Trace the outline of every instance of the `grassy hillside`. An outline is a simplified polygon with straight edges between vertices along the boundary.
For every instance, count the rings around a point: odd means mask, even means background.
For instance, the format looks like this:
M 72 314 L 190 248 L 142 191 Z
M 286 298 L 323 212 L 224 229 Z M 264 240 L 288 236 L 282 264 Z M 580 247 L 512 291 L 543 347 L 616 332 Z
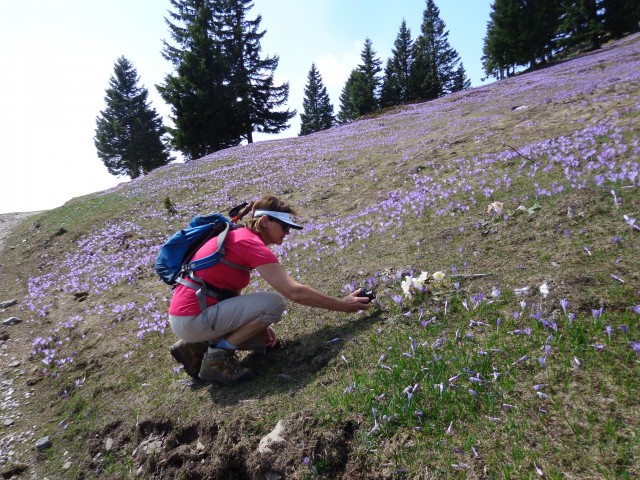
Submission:
M 640 127 L 640 36 L 634 35 L 596 52 L 537 71 L 430 102 L 388 110 L 374 117 L 309 136 L 232 148 L 184 165 L 171 165 L 113 189 L 80 198 L 24 221 L 5 241 L 0 270 L 2 300 L 19 300 L 2 314 L 23 319 L 21 324 L 0 327 L 3 383 L 12 390 L 0 413 L 7 422 L 1 435 L 0 474 L 22 478 L 302 479 L 481 478 L 637 478 L 640 474 L 639 404 L 640 392 Z M 342 295 L 355 286 L 370 286 L 378 292 L 377 305 L 365 314 L 350 316 L 292 305 L 276 329 L 283 346 L 265 358 L 248 354 L 243 361 L 257 373 L 253 381 L 232 387 L 192 383 L 167 352 L 175 338 L 165 322 L 170 293 L 152 269 L 159 246 L 194 215 L 228 208 L 265 194 L 274 194 L 297 206 L 306 229 L 292 234 L 275 252 L 294 277 L 329 294 Z M 257 444 L 283 420 L 285 441 L 260 454 Z M 407 291 L 407 282 L 424 272 L 425 281 Z M 50 447 L 36 452 L 35 442 L 48 435 Z M 258 277 L 248 290 L 268 288 Z M 178 213 L 164 208 L 168 197 Z

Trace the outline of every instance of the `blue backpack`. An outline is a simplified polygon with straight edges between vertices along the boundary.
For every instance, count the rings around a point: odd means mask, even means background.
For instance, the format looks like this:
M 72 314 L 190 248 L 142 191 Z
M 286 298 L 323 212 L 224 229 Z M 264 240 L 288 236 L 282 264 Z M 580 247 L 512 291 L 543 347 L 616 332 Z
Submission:
M 202 312 L 206 311 L 206 295 L 221 300 L 238 295 L 235 291 L 220 288 L 210 285 L 194 273 L 199 270 L 210 267 L 218 263 L 222 263 L 241 270 L 250 271 L 249 267 L 242 266 L 229 261 L 224 258 L 224 242 L 229 231 L 238 227 L 230 220 L 220 213 L 212 213 L 211 215 L 194 217 L 187 228 L 178 231 L 162 246 L 155 263 L 156 272 L 164 282 L 175 287 L 179 283 L 195 290 Z M 217 250 L 208 256 L 197 260 L 191 261 L 196 252 L 209 240 L 217 236 Z

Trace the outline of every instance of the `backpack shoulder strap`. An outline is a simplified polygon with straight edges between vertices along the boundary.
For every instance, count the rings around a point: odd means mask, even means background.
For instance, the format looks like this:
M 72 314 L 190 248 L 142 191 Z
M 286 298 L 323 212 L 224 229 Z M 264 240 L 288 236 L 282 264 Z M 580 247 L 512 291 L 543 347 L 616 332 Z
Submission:
M 237 264 L 226 259 L 224 257 L 225 252 L 224 245 L 227 235 L 231 227 L 231 223 L 226 223 L 223 231 L 216 237 L 218 247 L 216 251 L 206 257 L 187 263 L 183 266 L 182 273 L 199 270 L 213 265 L 219 262 L 236 269 L 247 271 L 252 270 L 248 267 Z

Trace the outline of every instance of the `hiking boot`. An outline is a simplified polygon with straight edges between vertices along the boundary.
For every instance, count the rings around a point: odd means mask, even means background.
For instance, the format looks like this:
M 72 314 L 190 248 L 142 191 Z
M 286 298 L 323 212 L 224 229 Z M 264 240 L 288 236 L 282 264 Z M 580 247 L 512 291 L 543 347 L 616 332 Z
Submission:
M 223 349 L 212 348 L 210 347 L 204 355 L 199 373 L 199 379 L 211 382 L 215 381 L 228 385 L 247 378 L 251 375 L 251 370 L 240 365 L 235 355 Z
M 185 372 L 193 378 L 199 379 L 198 375 L 200 370 L 203 357 L 207 350 L 208 346 L 207 342 L 202 342 L 188 343 L 181 339 L 180 339 L 170 347 L 170 352 L 174 359 L 183 365 Z

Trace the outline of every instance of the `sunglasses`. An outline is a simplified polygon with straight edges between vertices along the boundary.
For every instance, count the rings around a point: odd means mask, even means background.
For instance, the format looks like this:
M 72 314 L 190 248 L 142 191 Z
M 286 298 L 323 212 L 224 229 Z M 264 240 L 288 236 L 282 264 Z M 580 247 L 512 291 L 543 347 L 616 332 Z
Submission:
M 281 227 L 285 233 L 289 233 L 291 226 L 286 223 L 274 217 L 270 216 L 269 217 L 271 221 L 273 221 L 277 222 Z

